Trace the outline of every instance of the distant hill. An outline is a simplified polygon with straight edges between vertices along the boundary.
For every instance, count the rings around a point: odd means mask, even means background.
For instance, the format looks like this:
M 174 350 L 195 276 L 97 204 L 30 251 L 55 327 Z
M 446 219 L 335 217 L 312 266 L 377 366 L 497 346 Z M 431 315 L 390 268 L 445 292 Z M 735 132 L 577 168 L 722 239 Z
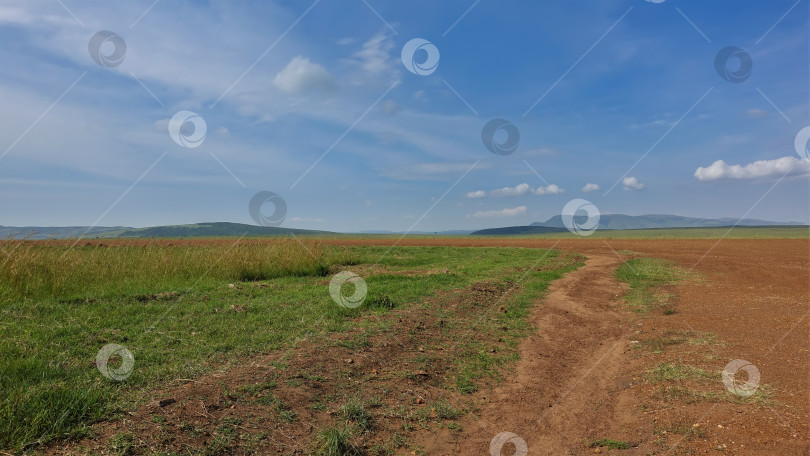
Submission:
M 622 230 L 645 229 L 730 227 L 736 224 L 743 227 L 780 226 L 795 226 L 800 224 L 793 222 L 776 222 L 754 219 L 743 219 L 738 223 L 737 219 L 726 218 L 716 219 L 709 219 L 655 214 L 651 215 L 633 216 L 619 214 L 601 215 L 598 230 Z M 544 222 L 536 222 L 526 226 L 517 226 L 486 229 L 473 232 L 472 235 L 520 235 L 550 233 L 567 231 L 562 221 L 562 217 L 558 214 Z M 585 221 L 584 215 L 581 221 Z
M 251 225 L 226 222 L 214 222 L 212 223 L 202 223 L 187 225 L 160 226 L 156 227 L 131 229 L 121 233 L 118 237 L 150 237 L 167 238 L 190 237 L 212 237 L 235 236 L 275 236 L 288 234 L 307 235 L 337 234 L 333 232 L 275 227 L 266 227 Z
M 12 238 L 46 239 L 51 238 L 60 239 L 82 236 L 86 238 L 153 238 L 208 237 L 243 236 L 276 236 L 289 234 L 304 235 L 329 235 L 338 234 L 333 232 L 297 229 L 278 227 L 268 227 L 226 222 L 214 222 L 183 225 L 173 225 L 142 228 L 120 227 L 10 227 L 0 226 L 0 237 L 7 239 Z
M 132 228 L 124 227 L 92 227 L 83 226 L 61 227 L 37 227 L 33 226 L 21 227 L 14 227 L 0 226 L 0 239 L 20 239 L 24 238 L 33 239 L 47 239 L 52 237 L 58 239 L 78 237 L 84 234 L 84 237 L 100 237 L 109 238 L 116 237 L 121 233 Z
M 737 223 L 737 219 L 728 218 L 712 219 L 685 217 L 681 216 L 656 214 L 636 216 L 617 214 L 610 214 L 600 216 L 599 225 L 599 230 L 614 230 L 656 228 L 716 227 L 737 225 L 742 226 L 761 226 L 794 225 L 798 223 L 776 222 L 754 219 L 744 219 Z M 557 215 L 544 222 L 535 222 L 529 226 L 564 228 L 561 215 Z
M 537 234 L 552 233 L 567 232 L 568 230 L 564 228 L 560 228 L 540 226 L 514 226 L 512 227 L 495 228 L 479 230 L 471 233 L 471 235 L 518 235 Z
M 82 237 L 89 238 L 162 238 L 209 237 L 268 236 L 281 236 L 290 234 L 303 235 L 334 235 L 341 234 L 336 232 L 275 227 L 268 227 L 226 222 L 160 226 L 142 228 L 122 227 L 89 227 L 83 226 L 61 227 L 16 227 L 0 226 L 0 239 L 44 239 L 53 238 L 58 239 Z M 699 228 L 733 226 L 738 220 L 729 218 L 712 219 L 696 218 L 668 215 L 651 215 L 633 216 L 617 214 L 600 216 L 599 230 L 622 230 L 668 228 Z M 462 230 L 451 230 L 435 232 L 419 231 L 410 232 L 409 235 L 520 235 L 565 232 L 561 216 L 557 215 L 544 222 L 537 222 L 527 226 L 519 226 L 485 229 L 476 231 Z M 744 219 L 737 224 L 741 226 L 798 226 L 803 224 L 793 222 L 776 222 L 753 219 Z M 384 234 L 397 235 L 405 232 L 385 231 L 363 231 L 355 234 Z
M 475 230 L 449 230 L 447 231 L 413 231 L 407 232 L 408 235 L 467 235 L 471 234 Z M 369 230 L 367 231 L 360 231 L 355 234 L 382 234 L 387 235 L 406 234 L 407 231 L 398 231 L 376 230 Z

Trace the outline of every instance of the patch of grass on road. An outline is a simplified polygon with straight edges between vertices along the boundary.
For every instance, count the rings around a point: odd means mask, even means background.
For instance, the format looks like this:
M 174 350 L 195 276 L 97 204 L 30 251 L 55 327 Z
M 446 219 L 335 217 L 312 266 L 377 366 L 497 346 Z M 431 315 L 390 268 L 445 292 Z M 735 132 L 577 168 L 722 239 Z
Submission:
M 648 379 L 653 382 L 672 381 L 679 381 L 692 379 L 701 380 L 720 380 L 720 373 L 714 373 L 695 367 L 681 364 L 671 363 L 659 363 L 647 372 Z
M 601 447 L 612 449 L 628 449 L 632 446 L 629 442 L 623 441 L 607 438 L 595 440 L 590 441 L 588 446 L 592 448 Z
M 627 283 L 631 287 L 624 298 L 632 310 L 639 313 L 645 313 L 658 308 L 665 314 L 675 313 L 674 296 L 664 288 L 691 276 L 690 273 L 669 262 L 660 259 L 643 257 L 630 259 L 626 261 L 617 269 L 616 274 L 617 279 Z

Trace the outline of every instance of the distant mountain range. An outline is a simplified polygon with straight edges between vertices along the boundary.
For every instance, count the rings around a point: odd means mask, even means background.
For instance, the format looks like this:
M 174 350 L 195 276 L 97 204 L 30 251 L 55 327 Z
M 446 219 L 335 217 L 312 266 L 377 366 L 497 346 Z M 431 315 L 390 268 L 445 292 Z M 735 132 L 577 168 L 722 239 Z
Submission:
M 777 222 L 755 219 L 745 219 L 739 220 L 731 218 L 709 219 L 657 214 L 634 216 L 618 214 L 601 215 L 598 230 L 621 230 L 644 229 L 679 228 L 729 227 L 734 225 L 741 226 L 781 226 L 804 225 L 798 222 Z M 479 230 L 472 233 L 474 235 L 505 235 L 550 233 L 567 231 L 562 221 L 562 215 L 557 215 L 544 222 L 536 222 L 526 226 L 517 226 Z M 583 223 L 586 216 L 582 216 Z
M 52 238 L 61 239 L 82 236 L 86 238 L 167 238 L 195 237 L 254 236 L 275 236 L 292 234 L 301 235 L 333 235 L 338 234 L 333 232 L 273 227 L 264 227 L 244 224 L 224 222 L 215 222 L 184 225 L 159 226 L 143 228 L 117 227 L 12 227 L 0 226 L 0 238 L 14 238 L 45 239 Z
M 121 227 L 84 227 L 80 226 L 64 227 L 12 227 L 0 226 L 0 239 L 22 238 L 37 239 L 82 237 L 89 238 L 165 238 L 243 236 L 279 236 L 291 234 L 302 235 L 337 235 L 337 232 L 260 226 L 225 222 L 214 222 L 183 225 L 160 226 L 143 228 Z M 617 214 L 600 216 L 599 230 L 616 230 L 670 228 L 687 228 L 732 226 L 736 223 L 740 226 L 777 226 L 804 225 L 798 222 L 776 222 L 754 219 L 744 219 L 738 222 L 730 218 L 712 219 L 696 218 L 668 215 L 651 215 L 633 216 Z M 561 216 L 557 215 L 544 222 L 537 222 L 527 226 L 517 226 L 479 230 L 478 231 L 458 230 L 431 232 L 422 231 L 408 233 L 416 235 L 506 235 L 551 233 L 567 231 L 562 222 Z M 366 231 L 355 234 L 401 234 L 404 232 L 384 231 Z
M 618 214 L 601 215 L 599 222 L 599 229 L 617 230 L 632 229 L 657 228 L 717 227 L 737 225 L 742 226 L 800 225 L 798 222 L 777 222 L 755 219 L 742 219 L 738 223 L 738 219 L 731 218 L 709 219 L 657 214 L 634 216 Z M 535 226 L 559 228 L 565 228 L 561 215 L 557 215 L 544 222 L 535 222 L 529 226 Z

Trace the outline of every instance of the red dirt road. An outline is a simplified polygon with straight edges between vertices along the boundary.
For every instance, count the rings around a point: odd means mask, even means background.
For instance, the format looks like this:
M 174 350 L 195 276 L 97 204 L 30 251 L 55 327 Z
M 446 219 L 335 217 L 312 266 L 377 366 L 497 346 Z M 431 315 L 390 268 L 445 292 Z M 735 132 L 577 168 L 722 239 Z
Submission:
M 488 454 L 491 440 L 498 432 L 513 432 L 525 440 L 529 454 L 584 454 L 598 452 L 612 454 L 718 454 L 791 455 L 810 454 L 810 353 L 808 323 L 810 311 L 810 243 L 806 240 L 608 240 L 561 241 L 520 239 L 506 242 L 513 246 L 552 247 L 583 253 L 591 258 L 585 267 L 556 282 L 544 303 L 538 305 L 532 317 L 540 330 L 523 344 L 517 373 L 494 391 L 486 393 L 488 402 L 477 415 L 466 420 L 462 435 L 444 435 L 425 441 L 427 454 Z M 675 315 L 634 316 L 616 305 L 619 286 L 611 275 L 625 249 L 668 260 L 698 273 L 701 279 L 682 282 L 675 287 L 678 311 Z M 767 401 L 754 402 L 702 399 L 670 393 L 684 390 L 644 381 L 644 372 L 657 363 L 679 363 L 717 372 L 733 359 L 747 360 L 760 370 L 762 388 L 768 392 Z M 705 346 L 675 345 L 658 354 L 629 348 L 636 341 L 651 340 L 667 332 L 714 333 L 719 341 Z M 582 442 L 604 438 L 628 441 L 634 446 L 630 450 L 590 449 Z M 709 394 L 725 394 L 725 386 L 720 382 L 693 387 Z M 512 454 L 513 447 L 507 443 L 502 454 Z M 482 246 L 478 239 L 470 244 Z

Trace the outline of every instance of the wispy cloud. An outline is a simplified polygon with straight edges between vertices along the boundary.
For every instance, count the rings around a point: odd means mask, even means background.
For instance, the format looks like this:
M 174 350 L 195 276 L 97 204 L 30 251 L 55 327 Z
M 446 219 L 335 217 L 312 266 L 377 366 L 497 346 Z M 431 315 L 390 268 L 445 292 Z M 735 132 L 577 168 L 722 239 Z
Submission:
M 751 118 L 761 118 L 765 117 L 769 115 L 769 112 L 765 110 L 757 108 L 752 108 L 747 111 L 747 116 Z
M 507 208 L 500 210 L 478 211 L 471 215 L 476 218 L 488 218 L 509 217 L 513 217 L 527 214 L 527 210 L 526 206 L 519 206 L 514 208 Z
M 466 172 L 470 167 L 473 162 L 448 162 L 444 163 L 439 162 L 435 163 L 420 163 L 397 166 L 379 171 L 382 176 L 398 180 L 408 181 L 406 180 L 420 181 L 445 180 L 457 178 L 459 174 Z M 475 167 L 479 170 L 491 168 L 491 164 L 482 163 Z

